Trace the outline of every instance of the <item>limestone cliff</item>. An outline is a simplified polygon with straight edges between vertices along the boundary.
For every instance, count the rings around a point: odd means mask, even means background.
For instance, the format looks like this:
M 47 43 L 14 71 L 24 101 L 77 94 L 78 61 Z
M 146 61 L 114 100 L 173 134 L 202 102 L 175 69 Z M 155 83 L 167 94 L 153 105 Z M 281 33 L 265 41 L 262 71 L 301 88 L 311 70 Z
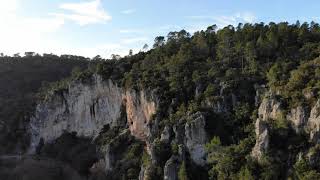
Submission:
M 318 100 L 316 104 L 315 104 L 311 110 L 310 115 L 309 119 L 308 117 L 307 128 L 307 132 L 309 132 L 310 136 L 310 140 L 316 143 L 319 143 L 320 141 L 320 100 Z
M 259 118 L 265 121 L 269 120 L 270 119 L 276 119 L 281 111 L 281 102 L 278 100 L 277 99 L 273 93 L 269 92 L 265 94 L 265 96 L 262 101 L 260 105 L 258 110 L 258 114 Z
M 266 93 L 258 109 L 258 119 L 256 120 L 255 127 L 256 139 L 256 143 L 252 151 L 252 156 L 257 159 L 260 160 L 262 156 L 266 153 L 269 147 L 269 131 L 267 123 L 267 121 L 271 119 L 275 119 L 278 117 L 282 110 L 281 106 L 281 102 L 277 100 L 277 98 L 271 92 L 267 92 L 269 93 Z
M 291 122 L 293 127 L 297 133 L 302 132 L 303 132 L 305 127 L 308 120 L 308 118 L 309 112 L 308 112 L 306 107 L 301 106 L 297 106 L 299 107 L 293 108 L 291 109 L 287 116 L 287 119 Z
M 33 117 L 31 118 L 29 132 L 31 135 L 31 145 L 30 152 L 34 152 L 41 138 L 46 142 L 52 141 L 58 137 L 64 132 L 77 132 L 78 136 L 91 137 L 96 137 L 104 125 L 117 126 L 122 122 L 118 122 L 121 112 L 121 107 L 125 105 L 125 109 L 127 116 L 127 122 L 132 135 L 141 140 L 145 140 L 148 135 L 148 129 L 146 128 L 156 110 L 156 102 L 155 97 L 150 96 L 144 91 L 137 92 L 133 90 L 126 90 L 119 87 L 110 80 L 104 80 L 98 75 L 93 75 L 90 83 L 73 82 L 69 84 L 67 90 L 60 93 L 53 93 L 46 101 L 40 102 L 37 106 Z
M 262 156 L 266 153 L 269 147 L 269 132 L 268 128 L 267 123 L 258 118 L 255 125 L 256 141 L 256 143 L 252 151 L 252 156 L 258 160 L 260 160 Z
M 49 143 L 57 139 L 65 132 L 76 132 L 77 136 L 88 137 L 103 143 L 99 145 L 98 149 L 101 155 L 100 159 L 91 166 L 90 170 L 94 174 L 112 174 L 114 170 L 119 164 L 119 162 L 126 151 L 122 152 L 121 148 L 127 146 L 129 141 L 133 142 L 130 135 L 134 136 L 139 142 L 143 142 L 150 157 L 150 162 L 154 165 L 161 161 L 168 162 L 163 166 L 164 178 L 174 179 L 177 178 L 177 169 L 180 163 L 186 158 L 186 153 L 190 157 L 194 164 L 204 167 L 206 164 L 206 158 L 205 145 L 208 141 L 207 133 L 205 128 L 206 124 L 206 118 L 204 114 L 200 112 L 185 115 L 178 124 L 168 125 L 159 129 L 159 123 L 156 117 L 153 121 L 152 119 L 156 112 L 159 103 L 157 97 L 152 93 L 143 90 L 139 91 L 129 89 L 125 89 L 116 85 L 112 80 L 104 80 L 100 75 L 93 75 L 88 81 L 84 82 L 75 81 L 71 82 L 65 90 L 52 92 L 48 95 L 46 99 L 38 103 L 34 115 L 30 121 L 29 132 L 31 136 L 31 143 L 29 152 L 34 153 L 40 141 L 44 143 Z M 170 148 L 173 143 L 179 145 L 179 156 L 173 160 L 168 152 L 169 157 L 165 159 L 159 159 L 158 154 L 159 148 L 155 144 L 157 138 L 165 147 Z M 141 166 L 140 179 L 147 179 L 150 170 L 150 166 Z M 184 147 L 183 154 L 181 148 Z
M 255 129 L 256 135 L 256 143 L 252 151 L 252 156 L 259 160 L 269 149 L 270 131 L 268 125 L 270 120 L 275 120 L 276 122 L 281 114 L 287 112 L 284 116 L 284 121 L 288 122 L 298 135 L 299 134 L 305 133 L 309 135 L 309 141 L 316 144 L 320 143 L 320 114 L 320 99 L 314 104 L 310 111 L 309 105 L 300 105 L 287 109 L 286 110 L 282 108 L 281 101 L 278 100 L 273 93 L 269 92 L 265 94 L 265 95 L 259 107 L 258 112 L 258 118 L 256 121 Z
M 206 124 L 204 115 L 200 113 L 196 113 L 190 117 L 191 121 L 186 123 L 185 128 L 185 136 L 186 146 L 188 149 L 191 157 L 194 162 L 199 165 L 204 166 L 206 162 L 206 157 L 205 145 L 207 142 L 207 135 L 205 129 L 205 124 Z

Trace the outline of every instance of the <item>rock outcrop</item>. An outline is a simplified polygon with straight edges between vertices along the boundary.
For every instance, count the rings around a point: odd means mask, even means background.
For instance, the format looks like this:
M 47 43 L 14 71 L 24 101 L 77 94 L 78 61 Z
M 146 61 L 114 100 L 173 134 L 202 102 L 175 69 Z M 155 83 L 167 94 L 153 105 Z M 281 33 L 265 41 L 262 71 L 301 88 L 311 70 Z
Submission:
M 119 87 L 110 80 L 105 81 L 98 75 L 94 75 L 92 78 L 91 83 L 86 83 L 74 82 L 69 85 L 68 90 L 60 93 L 53 93 L 47 101 L 42 102 L 37 105 L 34 116 L 31 118 L 29 131 L 31 135 L 31 145 L 30 152 L 34 152 L 40 138 L 43 138 L 45 142 L 51 141 L 57 138 L 64 132 L 77 132 L 78 136 L 91 137 L 96 137 L 103 126 L 109 124 L 111 127 L 116 126 L 121 122 L 118 122 L 121 112 L 122 106 L 125 106 L 128 124 L 130 130 L 132 135 L 139 139 L 144 140 L 147 138 L 148 134 L 147 126 L 156 110 L 156 104 L 155 97 L 150 96 L 149 100 L 146 91 L 137 92 L 132 90 L 125 90 Z
M 298 107 L 291 109 L 291 110 L 287 116 L 287 121 L 288 119 L 291 123 L 293 127 L 297 133 L 304 131 L 304 129 L 306 125 L 308 118 L 308 113 L 305 107 L 301 106 L 298 106 Z
M 255 84 L 254 87 L 256 92 L 255 99 L 255 106 L 258 107 L 260 105 L 263 94 L 264 95 L 266 90 L 266 86 L 264 85 L 259 85 Z
M 205 145 L 207 142 L 207 137 L 205 129 L 205 124 L 206 124 L 204 115 L 200 113 L 196 113 L 188 117 L 192 120 L 188 122 L 187 122 L 185 126 L 185 143 L 188 150 L 190 154 L 191 159 L 197 164 L 202 166 L 205 165 L 206 161 L 205 156 L 206 156 Z
M 178 172 L 179 166 L 178 157 L 174 156 L 173 156 L 165 163 L 164 172 L 164 180 L 178 180 Z
M 160 140 L 166 143 L 168 143 L 170 141 L 171 133 L 172 130 L 171 129 L 169 126 L 165 126 L 165 127 L 162 133 L 161 134 L 161 139 Z
M 255 124 L 256 142 L 256 143 L 252 151 L 252 156 L 258 160 L 258 162 L 267 151 L 269 147 L 269 131 L 267 123 L 268 120 L 272 119 L 276 119 L 282 111 L 281 106 L 281 102 L 277 100 L 275 96 L 271 93 L 267 93 L 263 99 L 259 107 L 258 112 L 258 117 Z
M 277 98 L 272 94 L 271 93 L 267 93 L 265 97 L 263 99 L 259 107 L 258 112 L 258 116 L 261 120 L 266 121 L 270 119 L 275 119 L 278 117 L 282 110 L 281 107 L 281 102 L 277 100 Z
M 110 144 L 107 144 L 103 149 L 104 154 L 104 158 L 105 170 L 107 172 L 112 170 L 113 168 L 113 166 L 115 162 L 114 163 L 115 159 L 113 153 L 111 149 Z
M 258 118 L 255 125 L 256 141 L 256 143 L 252 151 L 252 156 L 258 160 L 259 161 L 263 155 L 264 154 L 266 153 L 269 147 L 269 134 L 268 127 L 265 121 L 262 120 Z
M 314 106 L 310 110 L 310 106 L 306 105 L 300 105 L 293 108 L 289 109 L 287 114 L 282 114 L 285 112 L 282 107 L 281 103 L 271 92 L 267 92 L 260 104 L 258 111 L 258 118 L 256 121 L 255 129 L 256 135 L 256 143 L 252 151 L 252 156 L 259 160 L 262 156 L 269 148 L 269 136 L 268 121 L 272 119 L 275 120 L 279 120 L 279 117 L 285 118 L 285 121 L 291 123 L 293 129 L 298 133 L 305 133 L 309 134 L 309 141 L 315 144 L 320 144 L 320 100 L 318 100 Z
M 315 104 L 311 110 L 310 114 L 310 118 L 309 116 L 307 126 L 307 131 L 308 131 L 310 135 L 310 139 L 312 142 L 319 143 L 320 141 L 320 100 L 318 100 L 316 104 Z
M 147 180 L 146 173 L 146 169 L 142 164 L 141 169 L 139 175 L 139 180 Z

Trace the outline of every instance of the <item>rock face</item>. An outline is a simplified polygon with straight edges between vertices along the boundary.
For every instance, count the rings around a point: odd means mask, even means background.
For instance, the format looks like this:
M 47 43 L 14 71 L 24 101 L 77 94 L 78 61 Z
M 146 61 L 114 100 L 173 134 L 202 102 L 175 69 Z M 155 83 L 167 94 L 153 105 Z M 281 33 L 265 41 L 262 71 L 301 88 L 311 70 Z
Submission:
M 161 141 L 168 143 L 170 140 L 171 132 L 171 128 L 169 126 L 165 126 L 165 127 L 162 133 L 161 134 Z
M 106 172 L 107 170 L 107 172 L 112 170 L 113 169 L 113 165 L 115 160 L 112 152 L 111 149 L 110 145 L 108 143 L 108 146 L 107 144 L 105 148 L 104 146 L 104 151 L 105 157 L 104 156 L 105 167 L 104 165 Z
M 125 99 L 127 117 L 131 133 L 136 137 L 142 140 L 146 140 L 146 138 L 150 135 L 149 133 L 149 129 L 147 126 L 150 122 L 151 116 L 155 113 L 156 109 L 155 103 L 153 102 L 148 101 L 145 92 L 136 93 L 133 91 L 127 91 L 124 97 Z
M 139 180 L 146 180 L 147 179 L 146 176 L 146 168 L 143 166 L 141 166 L 141 169 L 139 175 Z
M 299 106 L 298 107 L 291 109 L 290 113 L 287 115 L 287 119 L 291 122 L 293 127 L 297 133 L 298 133 L 303 131 L 308 119 L 308 113 L 305 107 Z
M 316 143 L 319 143 L 320 141 L 320 131 L 319 133 L 320 127 L 320 100 L 318 100 L 314 107 L 311 109 L 310 116 L 308 120 L 307 127 L 307 131 L 309 132 L 310 136 L 310 140 Z
M 268 150 L 269 144 L 269 135 L 268 128 L 266 122 L 258 118 L 255 125 L 256 141 L 256 143 L 252 151 L 252 156 L 258 160 L 260 160 L 264 153 Z
M 270 119 L 276 119 L 281 112 L 281 102 L 278 101 L 272 94 L 268 93 L 263 99 L 259 107 L 258 112 L 258 118 L 256 121 L 255 127 L 256 139 L 256 143 L 252 151 L 252 156 L 258 160 L 260 160 L 263 155 L 268 150 L 269 144 L 269 132 L 267 122 Z
M 192 160 L 197 164 L 202 166 L 205 165 L 206 161 L 205 156 L 206 156 L 205 145 L 207 142 L 207 137 L 205 129 L 205 124 L 206 124 L 204 115 L 200 113 L 196 113 L 196 114 L 191 115 L 190 120 L 191 118 L 191 121 L 186 123 L 185 128 L 185 143 L 188 150 L 190 154 Z
M 67 91 L 53 94 L 50 99 L 37 105 L 35 115 L 31 118 L 29 132 L 31 135 L 31 145 L 30 152 L 34 152 L 40 138 L 43 138 L 45 142 L 54 140 L 64 132 L 77 132 L 78 136 L 91 137 L 96 137 L 104 125 L 117 126 L 120 122 L 116 121 L 119 119 L 121 112 L 121 108 L 124 104 L 126 112 L 128 124 L 132 135 L 139 139 L 144 140 L 148 136 L 148 132 L 145 128 L 150 121 L 151 117 L 156 112 L 156 101 L 148 100 L 146 92 L 143 91 L 137 92 L 130 90 L 125 90 L 114 84 L 111 80 L 105 81 L 99 75 L 94 75 L 90 84 L 78 83 L 71 83 Z
M 178 158 L 179 157 L 173 156 L 165 163 L 164 172 L 164 180 L 178 180 L 178 171 L 179 167 Z
M 255 128 L 256 136 L 256 143 L 252 151 L 252 156 L 259 160 L 264 153 L 268 150 L 269 142 L 269 132 L 267 122 L 271 119 L 277 120 L 277 119 L 282 112 L 281 102 L 271 93 L 269 91 L 265 96 L 260 105 L 258 111 L 258 118 L 256 122 Z M 286 114 L 286 120 L 290 122 L 296 133 L 300 133 L 305 132 L 310 135 L 310 141 L 316 144 L 320 144 L 320 100 L 318 100 L 316 104 L 310 110 L 309 106 L 303 106 L 301 105 L 296 107 L 289 110 L 288 114 Z
M 258 115 L 261 120 L 266 121 L 270 119 L 276 119 L 279 114 L 280 112 L 281 114 L 281 102 L 278 101 L 273 95 L 273 94 L 268 93 L 263 99 L 259 107 L 258 111 Z
M 259 106 L 261 102 L 261 98 L 264 94 L 266 90 L 266 89 L 265 85 L 256 85 L 258 84 L 254 85 L 255 91 L 256 91 L 255 100 L 255 106 L 257 107 Z

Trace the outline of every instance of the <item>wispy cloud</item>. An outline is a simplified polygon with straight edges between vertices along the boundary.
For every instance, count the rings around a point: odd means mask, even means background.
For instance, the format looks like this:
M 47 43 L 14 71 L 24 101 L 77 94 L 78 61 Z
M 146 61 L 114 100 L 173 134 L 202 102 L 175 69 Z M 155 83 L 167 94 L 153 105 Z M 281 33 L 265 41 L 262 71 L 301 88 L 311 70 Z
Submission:
M 238 13 L 234 16 L 236 16 L 236 18 L 244 20 L 244 22 L 252 23 L 256 20 L 256 16 L 252 13 L 248 12 L 243 12 L 245 13 Z
M 136 12 L 136 9 L 128 9 L 121 11 L 122 14 L 126 14 L 129 15 L 127 14 L 132 14 Z
M 65 11 L 67 12 L 61 13 L 50 13 L 53 15 L 59 18 L 60 18 L 73 21 L 82 26 L 90 24 L 103 23 L 104 23 L 111 20 L 112 18 L 104 9 L 102 5 L 101 0 L 95 0 L 88 2 L 70 3 L 66 3 L 59 5 L 60 9 Z
M 252 23 L 256 20 L 256 16 L 253 13 L 249 12 L 240 12 L 230 15 L 203 15 L 191 16 L 187 16 L 188 19 L 195 20 L 199 21 L 199 20 L 207 22 L 209 21 L 215 24 L 217 24 L 218 27 L 224 27 L 230 25 L 235 25 L 240 22 L 245 23 Z

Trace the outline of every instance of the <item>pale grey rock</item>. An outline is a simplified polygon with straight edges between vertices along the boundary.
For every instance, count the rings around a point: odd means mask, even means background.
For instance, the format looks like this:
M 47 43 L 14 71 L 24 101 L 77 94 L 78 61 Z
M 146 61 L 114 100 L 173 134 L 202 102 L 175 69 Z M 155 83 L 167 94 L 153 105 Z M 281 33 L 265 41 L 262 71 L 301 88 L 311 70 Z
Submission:
M 169 142 L 170 140 L 171 132 L 171 128 L 169 126 L 165 126 L 165 127 L 162 133 L 161 134 L 161 139 L 160 140 L 164 142 Z
M 43 138 L 45 142 L 49 142 L 57 138 L 64 132 L 77 132 L 78 136 L 91 137 L 96 137 L 104 125 L 109 124 L 111 127 L 119 125 L 118 121 L 121 113 L 121 108 L 124 104 L 126 112 L 128 124 L 131 134 L 139 139 L 144 140 L 149 136 L 149 132 L 147 128 L 152 116 L 156 110 L 156 103 L 153 101 L 148 99 L 146 92 L 143 91 L 137 92 L 120 88 L 110 80 L 104 81 L 100 75 L 93 75 L 90 85 L 89 83 L 72 82 L 69 86 L 66 92 L 59 94 L 52 94 L 49 99 L 38 104 L 33 117 L 30 119 L 29 132 L 31 136 L 31 144 L 29 152 L 33 153 L 40 139 Z M 151 96 L 151 99 L 156 98 Z
M 280 115 L 281 111 L 282 113 L 281 102 L 277 100 L 274 96 L 274 95 L 268 93 L 263 99 L 259 107 L 258 111 L 258 115 L 261 120 L 266 121 L 270 119 L 278 119 L 276 118 Z
M 298 107 L 291 109 L 287 116 L 287 121 L 288 119 L 291 123 L 296 132 L 298 133 L 303 131 L 308 119 L 308 114 L 305 107 L 299 106 Z
M 307 131 L 310 135 L 310 139 L 312 142 L 319 143 L 320 141 L 320 135 L 319 131 L 320 127 L 320 100 L 317 101 L 317 102 L 311 110 L 309 119 L 308 120 L 307 127 Z
M 150 155 L 152 165 L 153 164 L 157 164 L 158 160 L 158 157 L 156 151 L 156 145 L 153 144 L 155 143 L 151 143 L 150 145 L 149 143 L 149 146 L 147 150 L 148 150 L 148 154 Z
M 106 172 L 111 171 L 112 171 L 115 161 L 113 153 L 109 144 L 105 146 L 104 149 L 104 158 L 105 170 Z
M 199 97 L 202 93 L 204 90 L 204 89 L 203 85 L 199 84 L 197 84 L 195 91 L 195 97 Z
M 185 141 L 185 128 L 183 124 L 181 123 L 175 125 L 173 126 L 174 136 L 175 134 L 174 142 L 177 144 L 183 144 Z
M 207 142 L 207 137 L 205 129 L 205 124 L 206 124 L 204 115 L 198 112 L 199 113 L 194 114 L 190 116 L 191 121 L 187 122 L 185 126 L 185 143 L 188 150 L 190 154 L 192 160 L 197 164 L 202 166 L 206 164 L 205 155 L 206 157 L 205 145 Z
M 256 121 L 255 126 L 256 142 L 251 154 L 251 155 L 259 161 L 260 161 L 263 155 L 268 151 L 269 147 L 269 131 L 267 123 L 270 119 L 277 119 L 282 112 L 281 102 L 277 100 L 277 98 L 271 92 L 267 92 L 269 93 L 266 93 L 258 109 L 258 117 Z
M 173 156 L 165 163 L 164 172 L 164 180 L 178 180 L 178 172 L 179 166 L 178 157 L 174 156 Z
M 139 174 L 139 178 L 137 179 L 142 180 L 148 179 L 144 176 L 146 176 L 146 170 L 144 166 L 142 164 Z
M 185 161 L 186 157 L 186 149 L 184 145 L 182 144 L 181 143 L 178 147 L 178 153 L 180 160 L 181 161 Z
M 252 157 L 256 158 L 258 161 L 262 159 L 261 158 L 267 151 L 269 147 L 269 134 L 268 127 L 265 121 L 262 120 L 258 118 L 255 125 L 256 141 L 256 143 L 252 151 Z

